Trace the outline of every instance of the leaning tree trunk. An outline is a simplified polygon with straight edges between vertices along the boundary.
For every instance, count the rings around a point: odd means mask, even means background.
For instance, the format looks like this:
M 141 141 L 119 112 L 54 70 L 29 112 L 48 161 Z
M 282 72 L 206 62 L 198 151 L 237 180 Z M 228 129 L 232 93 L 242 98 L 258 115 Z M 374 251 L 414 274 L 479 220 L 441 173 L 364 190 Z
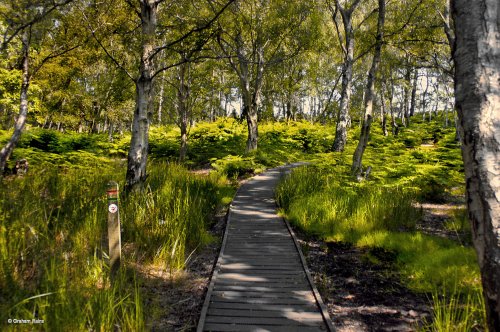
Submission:
M 378 18 L 377 29 L 376 44 L 371 67 L 368 75 L 365 93 L 365 99 L 364 103 L 365 109 L 359 141 L 353 157 L 353 162 L 351 170 L 353 174 L 358 175 L 362 173 L 362 158 L 369 139 L 371 124 L 373 120 L 373 107 L 375 94 L 374 91 L 374 84 L 380 61 L 383 38 L 383 31 L 385 19 L 385 0 L 379 0 Z
M 22 81 L 20 95 L 20 99 L 19 114 L 15 124 L 14 131 L 10 139 L 0 152 L 0 176 L 4 172 L 7 162 L 11 155 L 15 146 L 19 140 L 26 122 L 28 110 L 28 91 L 30 83 L 29 68 L 29 44 L 30 36 L 29 29 L 27 28 L 23 31 L 22 38 Z
M 140 188 L 145 181 L 147 176 L 146 170 L 149 141 L 149 128 L 152 117 L 152 84 L 154 69 L 153 62 L 151 56 L 154 51 L 154 44 L 156 27 L 157 5 L 157 1 L 147 0 L 140 1 L 141 9 L 142 41 L 142 51 L 139 77 L 135 83 L 136 91 L 136 103 L 132 127 L 132 132 L 131 143 L 128 155 L 128 160 L 125 191 L 128 192 Z
M 464 162 L 468 213 L 472 228 L 473 239 L 480 266 L 489 331 L 500 331 L 500 108 L 500 3 L 496 0 L 454 0 L 452 12 L 455 22 L 455 34 L 456 41 L 453 56 L 455 64 L 455 89 L 456 107 L 458 112 L 462 139 L 462 153 Z

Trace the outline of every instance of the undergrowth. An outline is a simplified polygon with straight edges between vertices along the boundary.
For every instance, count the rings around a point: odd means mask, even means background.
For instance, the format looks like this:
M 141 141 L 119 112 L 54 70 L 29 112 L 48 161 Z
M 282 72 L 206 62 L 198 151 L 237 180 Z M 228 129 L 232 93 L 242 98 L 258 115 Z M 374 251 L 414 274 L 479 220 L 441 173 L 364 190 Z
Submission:
M 205 177 L 192 174 L 180 165 L 157 162 L 150 166 L 146 192 L 120 199 L 120 213 L 122 228 L 122 246 L 132 246 L 136 250 L 131 254 L 123 256 L 122 274 L 111 284 L 107 259 L 107 216 L 106 185 L 109 180 L 124 180 L 124 169 L 122 163 L 109 160 L 97 168 L 86 160 L 86 153 L 81 153 L 80 164 L 88 163 L 86 167 L 69 167 L 64 164 L 51 164 L 47 161 L 36 164 L 24 177 L 8 177 L 2 180 L 0 195 L 0 323 L 1 329 L 23 329 L 22 325 L 8 324 L 8 319 L 42 319 L 44 324 L 23 326 L 29 329 L 34 326 L 47 331 L 77 331 L 81 330 L 104 331 L 116 330 L 129 331 L 144 330 L 145 319 L 140 291 L 140 281 L 130 263 L 150 263 L 168 269 L 180 269 L 191 252 L 211 241 L 208 231 L 214 212 L 228 202 L 235 191 L 218 172 Z
M 484 304 L 477 300 L 482 297 L 479 270 L 474 249 L 449 239 L 424 234 L 416 229 L 416 224 L 422 217 L 417 201 L 437 203 L 456 199 L 457 195 L 463 194 L 463 166 L 453 128 L 444 129 L 440 123 L 417 123 L 403 131 L 399 137 L 383 137 L 379 128 L 375 127 L 364 157 L 365 170 L 369 164 L 373 169 L 367 181 L 359 182 L 350 175 L 351 156 L 355 146 L 358 127 L 349 133 L 349 143 L 344 153 L 326 153 L 318 155 L 315 165 L 298 168 L 280 182 L 276 191 L 277 200 L 287 218 L 297 227 L 303 231 L 328 241 L 348 242 L 360 247 L 382 248 L 396 255 L 399 273 L 409 288 L 422 293 L 433 294 L 434 320 L 425 327 L 433 331 L 449 331 L 454 327 L 462 331 L 484 327 Z M 444 227 L 466 234 L 467 228 L 465 220 L 458 211 Z

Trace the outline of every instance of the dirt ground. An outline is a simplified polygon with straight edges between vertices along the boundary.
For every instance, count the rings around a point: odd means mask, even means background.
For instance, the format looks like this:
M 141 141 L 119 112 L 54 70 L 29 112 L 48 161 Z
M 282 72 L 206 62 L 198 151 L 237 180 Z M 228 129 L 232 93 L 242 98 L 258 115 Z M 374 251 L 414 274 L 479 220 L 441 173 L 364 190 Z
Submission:
M 216 240 L 201 250 L 194 252 L 191 256 L 184 271 L 173 272 L 157 267 L 146 267 L 136 268 L 142 281 L 141 286 L 141 291 L 146 319 L 146 328 L 150 331 L 195 331 L 198 322 L 206 292 L 215 263 L 219 253 L 226 222 L 226 215 L 217 215 L 215 224 L 210 231 Z
M 315 283 L 327 307 L 335 327 L 339 332 L 382 331 L 414 331 L 425 319 L 430 317 L 430 310 L 426 296 L 414 293 L 403 285 L 393 267 L 395 254 L 381 250 L 356 248 L 344 243 L 334 242 L 324 242 L 299 235 L 302 248 Z
M 420 327 L 431 320 L 432 312 L 428 295 L 413 292 L 402 283 L 394 265 L 396 254 L 379 248 L 356 248 L 348 244 L 337 242 L 331 242 L 327 243 L 296 232 L 304 254 L 315 283 L 328 309 L 337 332 L 385 331 L 416 331 Z M 423 216 L 421 221 L 417 224 L 417 229 L 427 234 L 448 238 L 464 244 L 464 235 L 449 231 L 443 226 L 450 217 L 450 212 L 462 205 L 438 204 L 422 204 Z

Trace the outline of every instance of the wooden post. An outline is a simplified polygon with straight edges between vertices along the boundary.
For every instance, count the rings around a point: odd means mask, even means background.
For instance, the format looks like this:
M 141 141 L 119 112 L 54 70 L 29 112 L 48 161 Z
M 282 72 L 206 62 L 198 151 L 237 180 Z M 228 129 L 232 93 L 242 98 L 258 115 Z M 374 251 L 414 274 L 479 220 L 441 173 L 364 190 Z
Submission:
M 119 191 L 118 186 L 118 182 L 110 181 L 107 186 L 108 212 L 108 232 L 109 254 L 111 275 L 113 278 L 120 266 L 121 254 L 121 243 L 120 224 L 118 204 L 118 195 Z

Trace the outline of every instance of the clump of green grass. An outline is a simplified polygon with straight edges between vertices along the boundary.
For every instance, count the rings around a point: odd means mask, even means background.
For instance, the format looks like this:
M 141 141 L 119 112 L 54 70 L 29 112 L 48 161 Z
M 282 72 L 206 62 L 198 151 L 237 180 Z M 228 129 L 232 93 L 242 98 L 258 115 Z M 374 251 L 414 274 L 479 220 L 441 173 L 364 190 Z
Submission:
M 486 320 L 485 313 L 485 302 L 480 288 L 469 291 L 463 295 L 455 289 L 453 292 L 444 292 L 436 290 L 432 292 L 433 314 L 432 320 L 426 323 L 420 330 L 427 332 L 459 332 L 480 331 Z
M 206 177 L 200 177 L 190 173 L 181 166 L 174 164 L 159 163 L 150 171 L 148 186 L 145 192 L 134 193 L 124 201 L 123 220 L 125 231 L 125 237 L 128 241 L 139 244 L 139 249 L 143 256 L 154 261 L 175 269 L 182 268 L 189 252 L 209 242 L 211 239 L 207 231 L 212 214 L 221 206 L 223 200 L 227 201 L 228 197 L 232 197 L 232 190 L 227 190 L 226 178 L 215 171 Z
M 472 241 L 472 232 L 466 209 L 464 208 L 454 209 L 450 219 L 446 221 L 444 225 L 446 229 L 450 230 L 456 233 L 457 236 L 463 244 L 470 244 Z
M 143 325 L 142 309 L 142 303 L 133 285 L 125 281 L 119 281 L 109 287 L 109 270 L 102 258 L 107 250 L 103 244 L 107 217 L 105 191 L 106 182 L 113 177 L 113 169 L 106 167 L 99 169 L 67 169 L 52 165 L 51 169 L 34 167 L 25 177 L 3 178 L 0 194 L 0 253 L 1 325 L 6 324 L 8 318 L 45 320 L 42 329 L 53 330 L 75 330 L 90 329 L 98 326 L 105 331 L 119 325 L 130 331 Z M 108 317 L 94 315 L 87 303 L 91 303 Z
M 398 188 L 373 187 L 369 184 L 363 183 L 349 186 L 336 183 L 333 177 L 315 167 L 304 167 L 295 171 L 278 185 L 276 193 L 279 204 L 287 211 L 287 215 L 300 227 L 308 231 L 339 241 L 355 242 L 362 236 L 367 233 L 384 230 L 394 231 L 413 230 L 416 222 L 420 216 L 420 211 L 412 206 L 414 199 L 411 192 L 406 192 Z
M 421 211 L 415 207 L 416 192 L 370 182 L 361 183 L 349 182 L 345 180 L 335 181 L 335 176 L 329 172 L 316 167 L 309 166 L 296 169 L 277 186 L 276 197 L 286 216 L 294 225 L 306 232 L 320 237 L 327 241 L 339 241 L 352 243 L 360 247 L 381 248 L 396 254 L 396 263 L 405 282 L 413 290 L 426 293 L 439 289 L 444 292 L 453 291 L 449 287 L 453 284 L 464 294 L 472 294 L 480 284 L 479 271 L 474 250 L 470 247 L 464 247 L 451 240 L 425 235 L 415 230 L 415 224 L 421 216 Z M 467 310 L 478 311 L 477 307 L 471 307 Z

